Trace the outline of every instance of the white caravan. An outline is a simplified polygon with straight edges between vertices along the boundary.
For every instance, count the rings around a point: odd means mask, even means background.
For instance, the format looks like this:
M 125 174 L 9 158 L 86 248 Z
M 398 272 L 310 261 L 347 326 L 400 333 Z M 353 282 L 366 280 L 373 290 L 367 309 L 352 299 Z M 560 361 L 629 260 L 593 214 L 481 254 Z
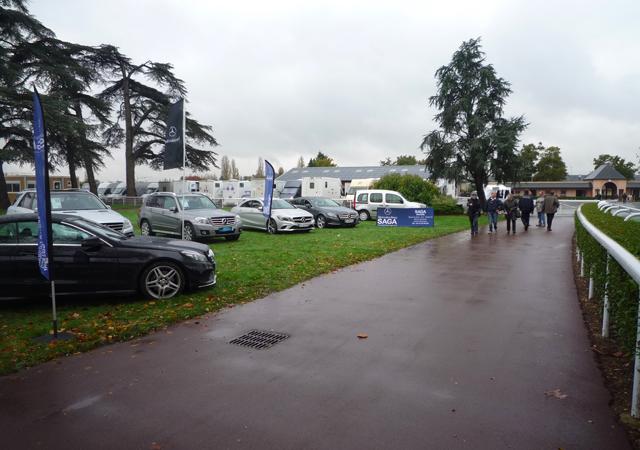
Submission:
M 371 189 L 373 185 L 377 179 L 373 178 L 369 178 L 365 179 L 355 179 L 350 182 L 349 188 L 346 194 L 345 199 L 352 203 L 353 203 L 354 197 L 356 191 Z
M 485 194 L 485 198 L 489 198 L 492 192 L 496 192 L 497 198 L 504 201 L 511 192 L 511 188 L 506 186 L 502 184 L 487 184 L 484 190 Z

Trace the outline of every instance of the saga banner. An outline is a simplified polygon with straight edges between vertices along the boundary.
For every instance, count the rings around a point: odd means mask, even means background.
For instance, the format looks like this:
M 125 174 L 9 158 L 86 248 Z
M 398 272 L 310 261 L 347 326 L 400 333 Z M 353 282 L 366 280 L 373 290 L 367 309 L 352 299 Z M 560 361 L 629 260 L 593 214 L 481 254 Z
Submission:
M 271 209 L 273 194 L 274 183 L 275 173 L 273 166 L 269 162 L 265 160 L 265 185 L 263 203 L 263 210 L 262 212 L 265 218 L 269 219 L 271 216 Z
M 377 226 L 388 227 L 434 227 L 434 212 L 433 208 L 377 208 Z

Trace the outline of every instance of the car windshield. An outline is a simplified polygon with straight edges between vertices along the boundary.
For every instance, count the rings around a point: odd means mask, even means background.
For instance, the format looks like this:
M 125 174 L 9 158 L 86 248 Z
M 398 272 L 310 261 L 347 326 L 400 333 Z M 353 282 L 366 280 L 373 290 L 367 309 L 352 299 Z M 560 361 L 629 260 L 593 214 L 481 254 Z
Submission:
M 92 234 L 105 237 L 116 240 L 125 240 L 129 238 L 127 236 L 104 225 L 91 221 L 84 219 L 77 218 L 79 219 L 74 219 L 72 223 L 79 226 Z
M 315 207 L 339 207 L 340 205 L 333 200 L 332 200 L 328 198 L 319 198 L 315 199 L 311 199 L 309 200 L 311 204 Z
M 295 207 L 286 201 L 281 199 L 273 199 L 272 202 L 272 209 L 295 209 Z
M 187 195 L 185 196 L 179 196 L 178 198 L 184 210 L 209 209 L 217 209 L 215 205 L 208 197 L 201 195 Z
M 51 193 L 51 205 L 52 211 L 71 210 L 103 210 L 108 208 L 97 198 L 93 194 L 82 192 L 63 192 L 61 193 Z

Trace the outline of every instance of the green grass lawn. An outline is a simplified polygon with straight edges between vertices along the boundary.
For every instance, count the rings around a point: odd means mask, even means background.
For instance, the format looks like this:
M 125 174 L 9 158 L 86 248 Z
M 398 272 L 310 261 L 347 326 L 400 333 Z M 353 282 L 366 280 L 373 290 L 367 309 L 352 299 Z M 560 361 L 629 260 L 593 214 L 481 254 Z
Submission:
M 468 228 L 468 218 L 464 216 L 436 216 L 435 228 L 377 228 L 374 222 L 361 223 L 357 228 L 315 230 L 310 233 L 286 235 L 268 235 L 264 232 L 246 231 L 237 242 L 217 241 L 211 244 L 216 256 L 218 267 L 218 287 L 185 294 L 170 300 L 148 301 L 138 298 L 58 298 L 59 328 L 76 334 L 74 340 L 49 344 L 36 343 L 32 338 L 48 333 L 52 324 L 49 300 L 0 303 L 0 373 L 9 373 L 60 356 L 88 350 L 103 344 L 131 339 L 176 322 L 219 310 L 225 306 L 252 301 L 275 291 L 279 291 L 315 276 L 433 238 Z M 118 211 L 137 223 L 136 209 Z

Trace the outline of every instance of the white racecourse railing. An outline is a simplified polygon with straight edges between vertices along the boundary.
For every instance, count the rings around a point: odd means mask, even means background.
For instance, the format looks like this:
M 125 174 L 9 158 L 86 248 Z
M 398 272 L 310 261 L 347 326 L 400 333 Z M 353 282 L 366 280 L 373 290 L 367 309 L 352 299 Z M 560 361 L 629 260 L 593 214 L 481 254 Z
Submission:
M 576 213 L 580 222 L 585 229 L 607 252 L 606 280 L 608 280 L 609 270 L 609 261 L 612 257 L 627 273 L 640 286 L 640 260 L 611 238 L 590 223 L 582 213 L 580 206 Z M 639 409 L 640 369 L 640 308 L 637 320 L 637 329 L 635 355 L 633 383 L 631 413 L 632 417 L 639 417 L 640 413 Z M 608 288 L 608 281 L 605 281 L 602 332 L 602 337 L 608 337 L 609 333 L 609 312 L 610 308 Z M 577 259 L 580 263 L 580 276 L 584 277 L 584 262 L 582 250 L 576 248 Z M 589 277 L 589 299 L 593 298 L 593 278 Z M 599 208 L 606 209 L 610 206 L 607 202 L 599 202 Z

